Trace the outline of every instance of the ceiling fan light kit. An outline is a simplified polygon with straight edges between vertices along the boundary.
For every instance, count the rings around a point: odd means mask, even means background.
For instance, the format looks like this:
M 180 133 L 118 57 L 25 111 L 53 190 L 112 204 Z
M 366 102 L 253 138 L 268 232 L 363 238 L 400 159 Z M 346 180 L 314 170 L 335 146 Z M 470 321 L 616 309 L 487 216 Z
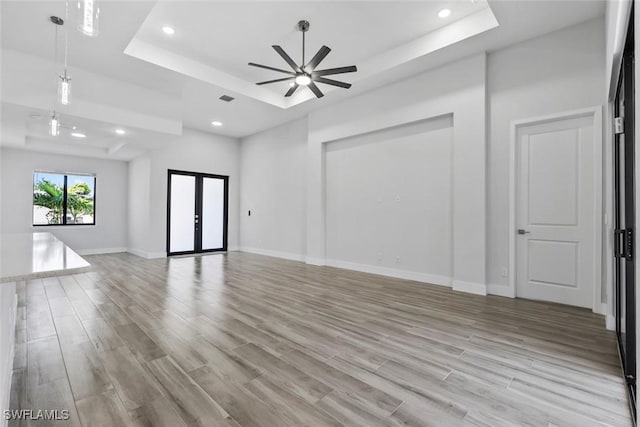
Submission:
M 255 83 L 258 85 L 262 85 L 280 82 L 290 82 L 290 89 L 285 93 L 284 97 L 289 97 L 301 86 L 307 86 L 314 94 L 318 99 L 325 95 L 320 90 L 315 83 L 322 83 L 347 89 L 351 88 L 351 84 L 342 82 L 324 77 L 330 75 L 348 73 L 357 71 L 357 66 L 351 66 L 320 70 L 315 70 L 319 64 L 328 54 L 332 50 L 328 47 L 323 45 L 310 61 L 305 64 L 305 35 L 310 27 L 310 22 L 301 19 L 298 23 L 298 30 L 302 32 L 302 61 L 300 65 L 296 64 L 294 60 L 283 50 L 281 46 L 273 45 L 273 49 L 283 58 L 293 70 L 289 71 L 277 68 L 250 62 L 248 65 L 282 73 L 288 74 L 288 77 Z

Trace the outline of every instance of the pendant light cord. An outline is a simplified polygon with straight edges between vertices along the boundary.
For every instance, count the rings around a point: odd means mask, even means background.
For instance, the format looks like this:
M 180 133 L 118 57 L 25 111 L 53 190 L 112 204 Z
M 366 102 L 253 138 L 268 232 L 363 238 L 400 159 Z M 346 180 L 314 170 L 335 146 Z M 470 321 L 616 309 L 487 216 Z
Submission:
M 64 71 L 65 79 L 67 76 L 67 70 L 68 48 L 68 28 L 65 28 L 65 41 L 64 62 Z M 65 3 L 65 20 L 67 24 L 68 22 L 68 4 L 69 4 L 68 0 Z
M 57 73 L 57 68 L 58 46 L 58 25 L 54 24 L 55 28 L 54 47 L 54 69 L 56 72 L 56 87 L 57 85 L 58 78 Z M 54 96 L 54 102 L 53 114 L 55 117 L 55 111 L 57 104 L 57 93 L 55 93 Z

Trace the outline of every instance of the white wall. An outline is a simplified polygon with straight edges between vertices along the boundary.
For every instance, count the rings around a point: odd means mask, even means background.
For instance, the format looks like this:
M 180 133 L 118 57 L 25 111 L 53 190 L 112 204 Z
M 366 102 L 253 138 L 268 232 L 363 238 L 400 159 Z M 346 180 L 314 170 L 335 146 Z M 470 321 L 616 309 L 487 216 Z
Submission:
M 242 143 L 242 194 L 247 196 L 247 202 L 278 206 L 282 201 L 288 220 L 277 223 L 281 210 L 270 206 L 268 216 L 246 219 L 244 199 L 242 213 L 242 246 L 257 246 L 262 253 L 298 251 L 291 258 L 304 258 L 308 263 L 324 264 L 327 256 L 338 258 L 328 260 L 334 265 L 338 262 L 365 263 L 370 267 L 380 267 L 378 260 L 364 260 L 354 257 L 363 247 L 351 248 L 348 254 L 328 253 L 325 249 L 325 224 L 331 221 L 335 204 L 325 207 L 326 160 L 325 146 L 346 138 L 371 136 L 371 132 L 386 132 L 399 126 L 413 126 L 418 122 L 444 116 L 453 117 L 451 162 L 457 172 L 452 175 L 451 185 L 458 190 L 449 192 L 455 209 L 450 212 L 454 250 L 450 263 L 456 267 L 442 281 L 480 293 L 485 293 L 485 257 L 484 180 L 477 177 L 484 177 L 485 117 L 485 56 L 477 55 L 364 94 L 315 111 L 309 115 L 306 138 L 300 122 L 289 124 L 244 139 Z M 431 270 L 431 266 L 418 267 L 417 262 L 409 262 L 410 255 L 403 256 L 408 264 L 395 264 L 396 255 L 392 256 L 395 274 L 420 271 L 437 277 L 448 268 Z M 300 235 L 296 243 L 285 246 L 270 232 L 290 236 Z M 251 173 L 253 167 L 281 170 L 261 178 Z M 304 179 L 304 192 L 294 182 L 282 187 L 283 181 L 291 178 Z M 410 159 L 402 158 L 397 168 L 412 167 Z M 403 215 L 410 215 L 411 205 L 402 203 Z M 300 226 L 298 215 L 306 210 L 306 222 Z M 306 144 L 306 155 L 301 152 L 301 138 Z M 293 166 L 292 162 L 299 162 L 305 166 Z M 299 176 L 306 169 L 306 177 Z
M 326 257 L 329 264 L 365 271 L 377 271 L 387 275 L 402 276 L 445 285 L 451 285 L 452 269 L 452 203 L 451 190 L 453 137 L 452 116 L 420 122 L 419 126 L 405 126 L 328 144 L 326 150 Z
M 508 266 L 509 242 L 509 130 L 512 121 L 583 108 L 603 105 L 605 101 L 605 48 L 604 19 L 600 18 L 490 53 L 486 61 L 486 81 L 482 69 L 476 69 L 472 58 L 445 66 L 313 112 L 309 115 L 307 141 L 309 148 L 305 162 L 307 170 L 307 188 L 304 196 L 274 187 L 270 191 L 266 184 L 254 178 L 243 183 L 242 193 L 268 192 L 265 199 L 275 203 L 285 197 L 287 206 L 300 206 L 302 197 L 307 197 L 307 223 L 305 229 L 307 249 L 298 253 L 310 262 L 324 257 L 325 219 L 318 213 L 325 209 L 324 170 L 327 161 L 321 147 L 322 143 L 390 127 L 436 115 L 436 106 L 442 114 L 462 104 L 477 121 L 487 119 L 487 140 L 485 145 L 482 125 L 465 126 L 454 112 L 453 138 L 467 142 L 454 151 L 465 173 L 452 180 L 454 207 L 458 205 L 458 218 L 453 211 L 454 244 L 468 251 L 453 258 L 454 268 L 471 268 L 460 273 L 460 280 L 485 284 L 499 293 L 508 285 L 509 277 L 503 277 L 502 270 Z M 294 124 L 286 124 L 274 130 L 251 136 L 250 143 L 243 145 L 242 162 L 249 158 L 254 166 L 269 148 L 286 158 L 300 157 L 298 140 L 303 136 L 300 128 L 289 144 L 280 142 L 293 133 Z M 242 217 L 242 240 L 255 244 L 258 234 L 275 227 L 271 218 L 253 222 L 247 228 Z M 278 241 L 264 240 L 259 249 L 279 251 Z M 299 232 L 299 224 L 290 227 L 278 225 L 288 235 Z M 474 181 L 484 183 L 486 178 L 486 196 L 483 186 L 474 191 Z M 283 167 L 283 163 L 271 159 L 265 163 Z M 243 181 L 249 168 L 243 166 Z M 478 100 L 484 100 L 485 88 L 487 97 L 478 108 Z M 456 229 L 460 240 L 455 244 Z M 483 207 L 486 202 L 486 220 Z
M 488 283 L 502 287 L 508 286 L 508 277 L 503 277 L 501 270 L 509 265 L 509 159 L 510 125 L 512 121 L 589 107 L 602 106 L 605 102 L 605 46 L 604 23 L 602 19 L 597 19 L 500 50 L 488 56 L 488 105 L 490 121 L 488 145 L 488 198 L 487 206 L 488 232 L 487 236 L 488 274 Z
M 138 255 L 145 256 L 150 252 L 151 248 L 148 235 L 149 231 L 150 206 L 151 194 L 151 166 L 149 157 L 144 156 L 131 160 L 128 164 L 128 216 L 129 220 L 128 229 L 128 249 Z
M 453 142 L 452 155 L 453 169 L 451 197 L 453 201 L 452 220 L 453 269 L 451 278 L 453 288 L 481 294 L 486 293 L 485 278 L 485 109 L 485 55 L 473 56 L 341 102 L 330 107 L 315 111 L 309 115 L 309 124 L 307 194 L 307 262 L 323 264 L 325 253 L 325 163 L 324 146 L 329 142 L 405 125 L 445 115 L 453 115 Z
M 127 244 L 128 216 L 128 178 L 127 163 L 120 161 L 56 155 L 16 149 L 2 148 L 1 186 L 2 204 L 2 233 L 28 233 L 40 231 L 50 232 L 80 254 L 126 250 Z M 58 226 L 36 227 L 32 226 L 33 174 L 37 170 L 96 174 L 96 226 Z
M 301 260 L 305 252 L 306 188 L 307 119 L 305 118 L 260 133 L 242 140 L 240 154 L 241 162 L 240 211 L 240 246 L 242 250 Z M 250 209 L 251 216 L 247 215 Z
M 184 129 L 183 135 L 171 143 L 168 148 L 153 150 L 148 154 L 130 163 L 130 171 L 135 177 L 135 182 L 131 182 L 131 198 L 138 198 L 130 213 L 142 216 L 144 220 L 136 219 L 136 226 L 131 228 L 129 239 L 131 252 L 147 257 L 161 257 L 166 255 L 167 182 L 169 169 L 224 175 L 229 175 L 229 203 L 228 250 L 237 250 L 238 242 L 239 196 L 240 174 L 240 145 L 237 139 L 213 135 L 190 129 Z

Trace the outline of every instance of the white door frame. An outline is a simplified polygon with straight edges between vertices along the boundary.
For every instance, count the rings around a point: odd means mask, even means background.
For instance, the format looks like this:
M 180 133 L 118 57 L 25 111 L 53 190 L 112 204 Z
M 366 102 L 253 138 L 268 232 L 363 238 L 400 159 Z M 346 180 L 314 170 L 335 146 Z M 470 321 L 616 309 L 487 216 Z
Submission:
M 509 192 L 509 288 L 506 296 L 516 297 L 517 270 L 516 265 L 517 192 L 518 176 L 517 164 L 518 154 L 518 130 L 522 127 L 565 119 L 584 117 L 593 117 L 594 129 L 594 172 L 593 176 L 595 221 L 593 233 L 594 240 L 593 281 L 594 285 L 593 294 L 593 313 L 606 314 L 606 304 L 601 303 L 602 281 L 602 261 L 603 247 L 602 243 L 603 213 L 602 195 L 603 191 L 602 170 L 604 156 L 602 146 L 602 106 L 593 107 L 543 116 L 512 121 L 510 127 Z

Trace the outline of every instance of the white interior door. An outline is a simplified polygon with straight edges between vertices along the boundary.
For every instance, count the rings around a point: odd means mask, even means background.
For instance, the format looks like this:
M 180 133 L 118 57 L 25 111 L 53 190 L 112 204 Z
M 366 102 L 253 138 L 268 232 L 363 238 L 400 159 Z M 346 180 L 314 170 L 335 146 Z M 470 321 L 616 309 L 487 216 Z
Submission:
M 594 143 L 594 119 L 592 115 L 561 119 L 519 127 L 517 138 L 518 149 L 517 220 L 516 251 L 517 273 L 517 297 L 550 301 L 589 308 L 593 307 L 595 233 Z

